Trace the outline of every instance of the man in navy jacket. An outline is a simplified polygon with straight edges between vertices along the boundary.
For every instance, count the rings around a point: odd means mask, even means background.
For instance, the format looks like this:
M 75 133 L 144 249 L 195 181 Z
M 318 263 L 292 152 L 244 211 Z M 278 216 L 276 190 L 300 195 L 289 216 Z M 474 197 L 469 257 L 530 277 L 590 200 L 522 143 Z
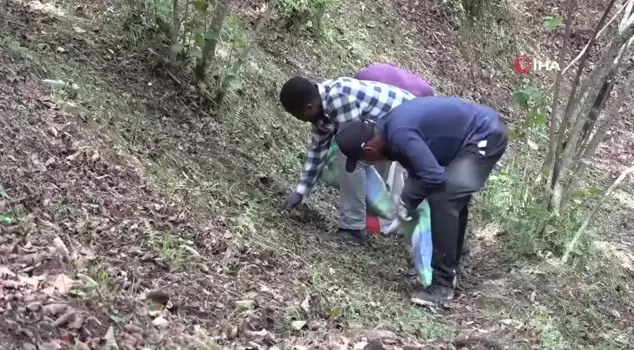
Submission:
M 399 162 L 409 173 L 401 198 L 399 216 L 405 220 L 414 220 L 417 206 L 427 197 L 430 205 L 432 230 L 433 254 L 432 260 L 433 274 L 432 285 L 419 294 L 417 298 L 430 302 L 440 302 L 453 299 L 459 261 L 468 219 L 468 207 L 472 194 L 482 189 L 493 168 L 506 150 L 508 140 L 506 125 L 491 108 L 453 97 L 422 97 L 405 102 L 377 121 L 362 120 L 351 123 L 341 129 L 337 135 L 336 140 L 342 152 L 347 158 L 346 168 L 348 172 L 354 171 L 357 161 L 373 162 L 386 159 Z

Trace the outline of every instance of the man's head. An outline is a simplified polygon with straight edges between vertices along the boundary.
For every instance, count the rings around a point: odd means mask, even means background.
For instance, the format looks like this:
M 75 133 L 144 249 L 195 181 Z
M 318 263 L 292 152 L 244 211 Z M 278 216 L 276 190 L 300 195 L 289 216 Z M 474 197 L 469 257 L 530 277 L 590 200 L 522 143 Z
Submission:
M 280 101 L 285 110 L 298 119 L 306 122 L 315 123 L 323 116 L 323 108 L 320 94 L 316 85 L 304 77 L 295 76 L 286 82 L 281 89 L 280 94 Z
M 386 155 L 385 149 L 386 145 L 384 139 L 374 123 L 370 121 L 355 121 L 343 126 L 336 136 L 335 139 L 342 153 L 347 157 L 346 164 L 346 171 L 353 172 L 356 167 L 358 161 L 361 160 L 368 162 L 373 162 L 385 159 Z

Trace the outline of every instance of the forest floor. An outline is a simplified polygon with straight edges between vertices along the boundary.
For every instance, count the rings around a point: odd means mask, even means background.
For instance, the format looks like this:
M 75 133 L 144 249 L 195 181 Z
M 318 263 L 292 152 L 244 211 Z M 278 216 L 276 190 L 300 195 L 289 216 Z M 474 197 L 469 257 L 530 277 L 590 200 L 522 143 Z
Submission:
M 331 15 L 334 26 L 321 41 L 300 40 L 272 26 L 259 35 L 245 72 L 244 91 L 218 112 L 190 86 L 187 73 L 166 65 L 143 38 L 121 30 L 121 5 L 115 1 L 50 2 L 7 0 L 0 5 L 0 310 L 0 349 L 177 349 L 362 348 L 379 340 L 386 349 L 508 348 L 513 349 L 625 349 L 634 347 L 634 259 L 632 255 L 634 195 L 630 181 L 610 202 L 597 229 L 613 251 L 607 258 L 601 253 L 583 268 L 557 266 L 552 260 L 516 261 L 507 254 L 504 231 L 474 216 L 470 240 L 473 250 L 465 265 L 464 292 L 444 307 L 419 307 L 409 301 L 419 282 L 406 276 L 408 255 L 401 238 L 375 236 L 370 247 L 347 247 L 329 239 L 327 232 L 336 226 L 336 196 L 324 188 L 297 212 L 286 214 L 278 209 L 296 177 L 307 129 L 284 115 L 277 103 L 278 88 L 292 73 L 321 78 L 350 74 L 370 61 L 396 62 L 426 77 L 440 95 L 457 95 L 496 107 L 511 125 L 519 118 L 510 96 L 524 81 L 512 71 L 512 59 L 525 47 L 541 47 L 540 54 L 555 58 L 554 43 L 542 27 L 543 17 L 558 12 L 558 1 L 514 3 L 483 34 L 458 24 L 449 10 L 433 1 L 349 2 Z M 593 171 L 593 182 L 603 187 L 634 159 L 631 112 L 613 130 Z M 234 22 L 253 24 L 260 5 L 245 0 L 236 7 Z M 580 48 L 591 31 L 581 23 L 575 37 Z M 589 4 L 583 16 L 596 17 L 600 6 Z M 52 90 L 61 83 L 43 80 L 61 80 L 69 86 Z M 547 72 L 532 78 L 552 79 Z

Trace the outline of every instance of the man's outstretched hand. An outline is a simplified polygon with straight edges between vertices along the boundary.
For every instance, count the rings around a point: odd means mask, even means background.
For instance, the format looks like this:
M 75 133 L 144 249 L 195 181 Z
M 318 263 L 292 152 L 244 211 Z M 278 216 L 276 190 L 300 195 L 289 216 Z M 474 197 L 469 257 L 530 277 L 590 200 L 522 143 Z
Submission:
M 296 207 L 301 203 L 303 199 L 303 195 L 297 192 L 293 192 L 293 193 L 289 195 L 286 199 L 284 203 L 284 209 L 289 210 L 290 210 Z

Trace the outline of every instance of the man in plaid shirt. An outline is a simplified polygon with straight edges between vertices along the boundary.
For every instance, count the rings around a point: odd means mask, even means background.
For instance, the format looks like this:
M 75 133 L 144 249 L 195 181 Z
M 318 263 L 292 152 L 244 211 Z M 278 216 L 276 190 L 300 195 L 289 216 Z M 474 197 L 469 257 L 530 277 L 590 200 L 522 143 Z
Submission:
M 280 91 L 280 100 L 285 110 L 301 121 L 313 123 L 312 140 L 307 153 L 307 158 L 298 184 L 295 190 L 285 201 L 285 209 L 291 209 L 300 204 L 304 197 L 310 194 L 318 179 L 325 162 L 332 139 L 342 124 L 360 120 L 375 120 L 385 115 L 403 102 L 415 98 L 413 94 L 393 86 L 371 81 L 365 81 L 344 77 L 331 80 L 316 84 L 303 77 L 293 77 L 286 82 Z M 353 173 L 341 172 L 340 188 L 341 214 L 339 233 L 345 234 L 346 239 L 359 243 L 365 243 L 369 238 L 366 231 L 365 176 L 366 163 L 361 165 Z M 346 157 L 342 155 L 342 166 Z

